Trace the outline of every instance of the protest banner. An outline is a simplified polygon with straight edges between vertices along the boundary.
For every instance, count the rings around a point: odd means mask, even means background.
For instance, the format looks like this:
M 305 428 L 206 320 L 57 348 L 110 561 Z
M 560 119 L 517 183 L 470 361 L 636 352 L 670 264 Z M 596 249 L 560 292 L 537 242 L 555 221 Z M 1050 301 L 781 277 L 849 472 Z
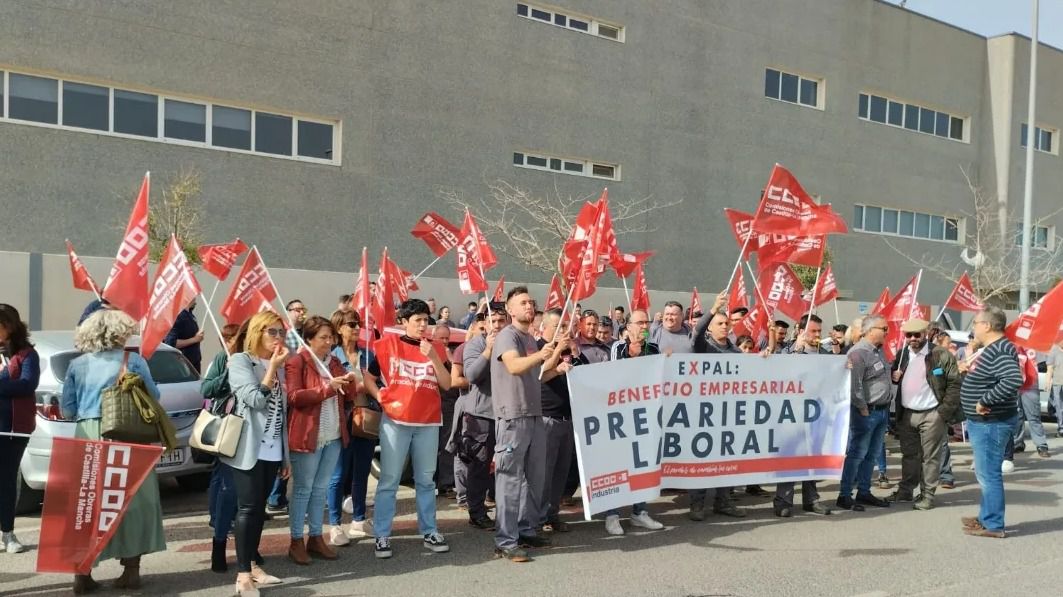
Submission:
M 692 489 L 840 478 L 849 431 L 850 397 L 849 374 L 844 357 L 831 355 L 779 355 L 766 358 L 752 354 L 650 356 L 578 367 L 568 374 L 585 517 L 659 497 L 663 488 Z
M 163 450 L 161 446 L 54 437 L 43 509 L 36 570 L 42 572 L 89 574 L 96 559 L 114 535 L 134 495 L 152 470 Z

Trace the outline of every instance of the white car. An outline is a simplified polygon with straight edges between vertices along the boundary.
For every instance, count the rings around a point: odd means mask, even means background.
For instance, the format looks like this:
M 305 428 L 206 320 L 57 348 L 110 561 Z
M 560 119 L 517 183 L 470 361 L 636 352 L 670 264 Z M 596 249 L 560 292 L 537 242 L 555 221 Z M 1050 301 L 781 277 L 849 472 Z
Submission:
M 34 511 L 40 506 L 47 481 L 53 437 L 74 437 L 75 422 L 63 419 L 60 412 L 62 388 L 70 362 L 81 354 L 74 348 L 73 331 L 34 331 L 31 338 L 40 357 L 41 367 L 40 383 L 36 392 L 37 412 L 36 427 L 30 438 L 20 465 L 19 486 L 20 492 L 16 510 L 21 514 Z M 188 443 L 193 425 L 204 403 L 200 390 L 200 378 L 192 366 L 179 351 L 167 345 L 161 345 L 148 361 L 148 366 L 160 392 L 160 402 L 166 410 L 177 431 L 178 449 L 162 457 L 155 468 L 160 477 L 176 477 L 178 484 L 187 489 L 204 490 L 209 483 L 210 463 L 194 462 Z M 137 351 L 140 341 L 139 337 L 132 337 L 127 344 L 127 350 Z

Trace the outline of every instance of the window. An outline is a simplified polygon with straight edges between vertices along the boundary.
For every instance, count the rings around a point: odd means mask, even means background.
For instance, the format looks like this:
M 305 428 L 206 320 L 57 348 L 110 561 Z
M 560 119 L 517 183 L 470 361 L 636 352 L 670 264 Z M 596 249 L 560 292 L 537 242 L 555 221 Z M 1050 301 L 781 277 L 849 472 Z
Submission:
M 63 81 L 63 125 L 103 131 L 109 130 L 109 88 Z
M 11 73 L 9 77 L 10 84 L 9 111 L 8 118 L 44 123 L 58 124 L 58 81 L 54 79 Z
M 172 142 L 222 150 L 255 153 L 265 156 L 339 164 L 339 123 L 317 118 L 304 118 L 278 112 L 261 112 L 248 108 L 213 104 L 207 100 L 152 93 L 86 82 L 21 73 L 0 71 L 0 127 L 5 123 L 55 127 L 84 132 L 124 137 L 133 136 L 159 142 Z M 581 175 L 584 163 L 578 162 Z
M 1054 227 L 1035 225 L 1031 229 L 1031 248 L 1049 250 L 1052 246 L 1052 242 L 1054 239 Z M 1021 223 L 1016 226 L 1016 231 L 1015 246 L 1022 246 L 1022 228 Z
M 1038 126 L 1035 126 L 1034 140 L 1035 138 L 1034 149 L 1046 153 L 1055 153 L 1053 146 L 1053 139 L 1056 131 Z M 1027 146 L 1028 130 L 1028 125 L 1022 122 L 1020 134 L 1020 146 L 1024 148 Z
M 214 146 L 237 149 L 251 150 L 251 111 L 221 106 L 213 106 L 212 117 L 212 142 Z
M 819 107 L 818 94 L 820 84 L 819 80 L 804 77 L 794 74 L 769 68 L 765 69 L 765 97 L 782 101 L 814 107 Z
M 168 138 L 201 142 L 206 142 L 206 106 L 197 104 L 167 99 L 165 105 L 164 136 Z
M 961 220 L 943 215 L 892 209 L 875 206 L 856 204 L 854 208 L 853 229 L 864 232 L 957 243 L 959 241 Z
M 616 180 L 620 180 L 619 165 L 604 162 L 545 155 L 536 153 L 513 152 L 513 166 L 577 175 Z
M 591 17 L 547 7 L 524 3 L 517 3 L 517 12 L 518 16 L 544 23 L 593 35 L 620 42 L 624 41 L 624 27 L 614 23 L 607 23 Z
M 255 126 L 256 151 L 284 155 L 292 155 L 292 119 L 285 116 L 261 112 L 256 112 Z
M 158 137 L 158 96 L 116 89 L 114 89 L 114 132 L 150 137 Z
M 944 112 L 882 96 L 861 92 L 858 96 L 858 116 L 862 119 L 954 140 L 964 141 L 965 118 Z

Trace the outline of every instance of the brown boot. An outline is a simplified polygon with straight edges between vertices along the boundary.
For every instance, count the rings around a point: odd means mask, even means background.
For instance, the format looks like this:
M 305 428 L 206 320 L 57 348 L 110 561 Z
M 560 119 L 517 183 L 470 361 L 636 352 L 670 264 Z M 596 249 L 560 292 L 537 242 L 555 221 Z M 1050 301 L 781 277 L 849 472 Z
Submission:
M 310 536 L 308 540 L 306 551 L 310 554 L 329 560 L 336 560 L 338 557 L 337 553 L 328 546 L 321 535 L 317 536 Z
M 288 556 L 294 562 L 299 565 L 308 565 L 311 561 L 305 544 L 302 538 L 297 539 L 293 538 L 291 541 Z
M 124 569 L 122 574 L 114 583 L 115 588 L 135 590 L 141 588 L 141 582 L 139 570 L 140 568 L 140 556 L 130 558 L 123 558 L 119 560 Z
M 94 580 L 89 573 L 89 575 L 75 575 L 73 587 L 73 593 L 78 595 L 85 594 L 95 591 L 100 587 L 99 583 Z

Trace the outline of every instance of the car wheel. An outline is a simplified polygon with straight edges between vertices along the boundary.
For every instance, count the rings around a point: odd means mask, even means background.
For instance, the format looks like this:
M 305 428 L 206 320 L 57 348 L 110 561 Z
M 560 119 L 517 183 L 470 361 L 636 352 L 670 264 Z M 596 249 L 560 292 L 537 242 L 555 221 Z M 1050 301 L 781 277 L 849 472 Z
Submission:
M 17 515 L 25 515 L 37 512 L 41 507 L 43 500 L 44 492 L 30 488 L 25 482 L 22 476 L 21 472 L 18 472 L 17 485 L 18 489 L 17 493 L 15 511 Z
M 179 487 L 184 490 L 197 492 L 206 491 L 209 487 L 211 477 L 211 473 L 205 472 L 175 477 Z

